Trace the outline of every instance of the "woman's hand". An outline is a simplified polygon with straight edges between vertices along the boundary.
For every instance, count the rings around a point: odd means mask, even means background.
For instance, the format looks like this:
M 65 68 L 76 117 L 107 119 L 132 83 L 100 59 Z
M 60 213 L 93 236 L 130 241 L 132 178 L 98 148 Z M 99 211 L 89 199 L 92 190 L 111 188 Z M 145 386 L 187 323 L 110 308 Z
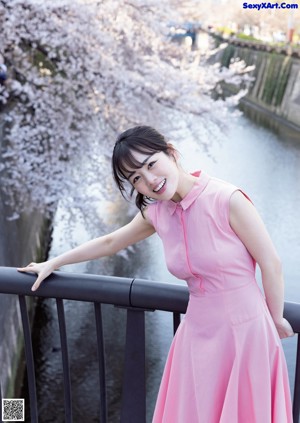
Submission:
M 279 322 L 276 322 L 275 325 L 279 335 L 281 339 L 293 336 L 294 334 L 294 332 L 289 322 L 284 318 L 281 318 L 283 319 Z
M 45 261 L 47 262 L 35 263 L 33 262 L 28 265 L 25 267 L 21 268 L 17 268 L 18 271 L 23 272 L 27 272 L 36 273 L 38 276 L 36 280 L 31 289 L 33 291 L 37 290 L 40 285 L 44 279 L 48 277 L 55 269 L 52 264 L 51 261 Z

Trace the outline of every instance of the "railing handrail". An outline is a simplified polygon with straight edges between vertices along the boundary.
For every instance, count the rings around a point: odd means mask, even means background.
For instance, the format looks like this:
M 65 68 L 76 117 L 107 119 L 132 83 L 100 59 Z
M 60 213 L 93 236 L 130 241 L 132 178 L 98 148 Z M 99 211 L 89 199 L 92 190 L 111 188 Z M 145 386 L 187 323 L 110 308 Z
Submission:
M 170 312 L 185 313 L 189 297 L 188 288 L 183 285 L 143 279 L 137 278 L 132 278 L 63 272 L 59 271 L 54 272 L 42 284 L 37 291 L 31 291 L 32 284 L 36 278 L 35 274 L 17 272 L 16 268 L 0 266 L 0 293 L 42 297 L 104 303 L 127 307 L 133 307 L 166 311 Z M 288 319 L 296 333 L 300 333 L 300 303 L 285 301 L 284 315 Z
M 124 370 L 121 413 L 120 422 L 144 423 L 146 419 L 145 362 L 145 310 L 160 310 L 173 313 L 174 331 L 178 327 L 180 320 L 180 313 L 186 313 L 189 295 L 187 286 L 182 284 L 175 284 L 141 279 L 62 272 L 58 271 L 53 273 L 40 287 L 37 291 L 32 291 L 31 288 L 36 278 L 35 274 L 18 272 L 16 268 L 6 267 L 0 267 L 0 293 L 18 295 L 23 329 L 30 405 L 31 423 L 38 423 L 38 413 L 33 350 L 25 296 L 51 298 L 56 299 L 57 311 L 61 343 L 65 401 L 65 423 L 73 423 L 70 377 L 70 371 L 63 299 L 74 300 L 94 303 L 99 369 L 100 421 L 106 423 L 106 412 L 105 363 L 101 311 L 101 303 L 110 304 L 127 308 L 127 319 Z M 300 412 L 300 344 L 298 335 L 298 340 L 295 375 L 293 410 L 294 422 L 298 421 Z M 291 324 L 296 333 L 300 334 L 300 303 L 285 302 L 284 314 Z M 2 394 L 0 380 L 0 403 Z
M 22 273 L 11 267 L 0 267 L 0 293 L 63 299 L 112 304 L 119 306 L 158 309 L 166 311 L 184 313 L 188 300 L 188 292 L 187 287 L 182 285 L 141 279 L 98 275 L 73 273 L 58 271 L 54 272 L 42 284 L 37 291 L 31 291 L 36 275 L 28 273 Z

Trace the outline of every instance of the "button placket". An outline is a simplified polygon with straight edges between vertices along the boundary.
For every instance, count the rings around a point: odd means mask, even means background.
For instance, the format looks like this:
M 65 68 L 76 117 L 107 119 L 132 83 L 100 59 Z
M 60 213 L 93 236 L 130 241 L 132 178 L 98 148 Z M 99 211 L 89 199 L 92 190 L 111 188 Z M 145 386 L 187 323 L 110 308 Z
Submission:
M 201 293 L 205 293 L 205 288 L 204 290 L 203 284 L 204 280 L 202 275 L 193 272 L 189 258 L 189 253 L 187 240 L 187 236 L 185 223 L 184 218 L 184 212 L 182 206 L 179 204 L 177 204 L 176 209 L 180 216 L 180 219 L 182 226 L 184 241 L 185 250 L 187 263 L 188 268 L 192 276 L 193 276 L 199 280 L 199 290 Z

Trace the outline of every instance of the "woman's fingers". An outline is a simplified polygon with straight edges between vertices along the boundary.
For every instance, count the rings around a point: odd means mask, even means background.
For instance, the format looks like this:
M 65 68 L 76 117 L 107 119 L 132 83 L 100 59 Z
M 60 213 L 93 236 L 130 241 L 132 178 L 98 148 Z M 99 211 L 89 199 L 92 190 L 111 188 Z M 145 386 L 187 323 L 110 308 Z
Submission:
M 292 327 L 289 322 L 285 319 L 284 319 L 286 323 L 286 331 L 287 337 L 290 337 L 295 335 L 294 331 Z
M 36 291 L 39 287 L 41 283 L 43 280 L 43 278 L 42 280 L 39 276 L 33 285 L 31 289 L 32 291 Z
M 294 332 L 291 325 L 290 324 L 284 317 L 282 320 L 282 323 L 278 325 L 276 325 L 277 330 L 281 339 L 294 336 Z
M 24 267 L 20 268 L 17 268 L 18 271 L 23 272 L 27 272 L 36 273 L 38 276 L 31 289 L 33 291 L 37 290 L 44 279 L 52 273 L 53 269 L 49 266 L 47 262 L 39 263 L 38 263 L 33 262 L 28 265 Z
M 31 263 L 26 266 L 21 268 L 17 268 L 18 271 L 23 272 L 31 272 L 36 273 L 36 269 L 35 267 L 36 263 L 33 262 Z

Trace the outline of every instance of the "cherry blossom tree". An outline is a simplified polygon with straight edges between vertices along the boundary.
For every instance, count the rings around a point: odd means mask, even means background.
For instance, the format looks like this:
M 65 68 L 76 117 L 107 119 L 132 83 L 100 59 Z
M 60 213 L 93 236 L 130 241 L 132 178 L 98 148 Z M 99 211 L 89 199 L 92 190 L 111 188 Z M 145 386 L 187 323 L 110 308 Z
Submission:
M 116 133 L 136 124 L 149 124 L 157 127 L 173 138 L 181 137 L 183 128 L 199 135 L 204 146 L 211 141 L 211 133 L 223 128 L 231 110 L 242 94 L 224 99 L 213 100 L 212 94 L 223 80 L 240 82 L 239 74 L 247 70 L 244 64 L 233 63 L 230 69 L 221 69 L 219 65 L 206 64 L 213 47 L 207 42 L 207 49 L 193 49 L 171 42 L 169 35 L 169 22 L 181 22 L 182 2 L 171 0 L 160 2 L 156 0 L 78 0 L 74 1 L 26 0 L 0 0 L 1 45 L 0 53 L 8 69 L 8 78 L 0 87 L 0 102 L 6 128 L 0 164 L 1 187 L 7 203 L 13 208 L 14 212 L 11 218 L 17 218 L 22 211 L 37 209 L 52 213 L 59 200 L 65 198 L 71 205 L 87 203 L 81 199 L 87 194 L 80 189 L 80 181 L 84 178 L 87 183 L 94 184 L 99 174 L 99 169 L 106 169 L 109 175 L 109 158 Z M 179 122 L 176 116 L 179 112 L 186 117 Z M 83 156 L 85 164 L 80 163 Z

